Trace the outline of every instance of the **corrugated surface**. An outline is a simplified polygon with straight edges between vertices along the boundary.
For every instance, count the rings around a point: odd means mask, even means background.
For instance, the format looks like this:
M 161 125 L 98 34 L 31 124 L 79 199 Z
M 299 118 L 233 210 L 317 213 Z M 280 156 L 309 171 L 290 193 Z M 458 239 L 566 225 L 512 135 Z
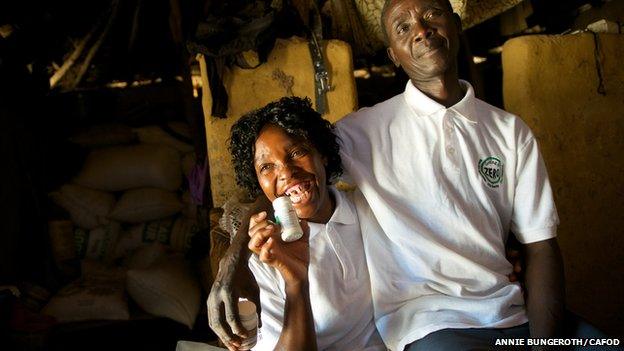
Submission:
M 592 34 L 560 36 L 525 36 L 508 41 L 503 47 L 503 83 L 505 107 L 508 111 L 520 115 L 534 131 L 539 141 L 551 178 L 561 221 L 559 229 L 559 240 L 564 256 L 569 307 L 608 332 L 624 335 L 624 281 L 622 277 L 624 261 L 624 187 L 622 179 L 624 175 L 624 66 L 621 61 L 624 56 L 624 35 L 599 35 L 596 43 Z M 600 76 L 602 76 L 605 95 L 599 93 Z
M 224 77 L 224 84 L 229 95 L 228 119 L 208 118 L 211 104 L 209 94 L 204 93 L 204 111 L 210 170 L 210 180 L 214 207 L 220 207 L 237 188 L 228 150 L 226 144 L 232 124 L 245 113 L 285 96 L 291 95 L 309 97 L 314 105 L 314 71 L 307 41 L 297 38 L 286 40 L 278 40 L 266 63 L 255 69 L 247 70 L 233 67 Z M 334 39 L 323 43 L 326 64 L 332 89 L 328 94 L 329 112 L 323 116 L 330 121 L 334 122 L 357 108 L 357 99 L 350 47 L 345 43 Z M 208 85 L 204 75 L 203 84 Z M 205 64 L 200 65 L 205 69 Z

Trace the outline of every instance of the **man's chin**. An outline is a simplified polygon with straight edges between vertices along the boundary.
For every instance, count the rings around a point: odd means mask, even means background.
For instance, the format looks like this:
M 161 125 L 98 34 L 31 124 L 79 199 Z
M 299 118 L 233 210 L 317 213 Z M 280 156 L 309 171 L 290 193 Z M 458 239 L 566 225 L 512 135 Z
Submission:
M 449 66 L 447 60 L 443 58 L 438 58 L 432 57 L 427 60 L 422 60 L 425 62 L 419 62 L 419 66 L 411 75 L 407 72 L 409 76 L 417 81 L 427 81 L 444 75 L 447 71 Z

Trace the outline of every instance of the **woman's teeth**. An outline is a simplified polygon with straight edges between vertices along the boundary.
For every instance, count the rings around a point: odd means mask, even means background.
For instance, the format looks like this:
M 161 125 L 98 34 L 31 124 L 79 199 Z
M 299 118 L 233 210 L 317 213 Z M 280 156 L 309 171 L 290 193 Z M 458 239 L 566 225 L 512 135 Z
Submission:
M 300 183 L 288 189 L 285 193 L 288 197 L 289 196 L 293 204 L 295 204 L 301 202 L 301 201 L 309 196 L 310 183 L 308 182 L 304 182 L 306 183 Z

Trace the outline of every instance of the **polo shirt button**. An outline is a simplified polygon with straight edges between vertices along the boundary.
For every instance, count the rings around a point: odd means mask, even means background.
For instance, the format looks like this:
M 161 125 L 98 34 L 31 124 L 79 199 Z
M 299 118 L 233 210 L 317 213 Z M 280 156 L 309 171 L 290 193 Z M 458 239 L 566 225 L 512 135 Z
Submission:
M 451 146 L 448 146 L 446 149 L 449 154 L 453 154 L 455 153 L 455 149 Z

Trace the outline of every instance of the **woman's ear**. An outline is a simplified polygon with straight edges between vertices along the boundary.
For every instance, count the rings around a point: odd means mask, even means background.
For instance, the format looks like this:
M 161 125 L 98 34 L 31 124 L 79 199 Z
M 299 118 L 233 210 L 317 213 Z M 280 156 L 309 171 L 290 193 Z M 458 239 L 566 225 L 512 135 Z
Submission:
M 324 167 L 326 182 L 327 185 L 331 184 L 331 178 L 333 178 L 333 176 L 328 168 L 329 162 L 328 163 L 328 159 L 326 156 L 322 156 L 321 160 Z

